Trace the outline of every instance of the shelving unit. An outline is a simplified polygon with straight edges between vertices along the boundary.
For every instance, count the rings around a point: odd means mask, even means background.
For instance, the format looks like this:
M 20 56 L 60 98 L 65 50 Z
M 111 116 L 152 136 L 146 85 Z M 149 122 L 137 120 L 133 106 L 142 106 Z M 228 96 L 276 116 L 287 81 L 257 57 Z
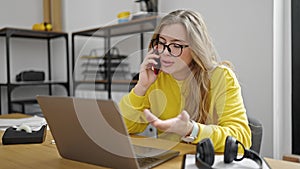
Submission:
M 0 30 L 0 36 L 5 37 L 6 57 L 6 82 L 0 82 L 0 95 L 1 97 L 1 91 L 2 87 L 6 87 L 7 95 L 8 109 L 8 113 L 12 113 L 12 104 L 20 104 L 23 108 L 24 111 L 24 105 L 27 104 L 36 103 L 35 98 L 28 100 L 12 100 L 11 94 L 14 89 L 21 86 L 48 86 L 48 91 L 49 95 L 52 95 L 52 85 L 61 85 L 66 89 L 67 95 L 71 95 L 70 94 L 69 59 L 68 44 L 68 33 L 58 32 L 36 31 L 27 29 L 13 28 L 4 28 Z M 33 39 L 46 40 L 47 42 L 47 58 L 48 68 L 46 73 L 49 77 L 43 81 L 31 81 L 17 82 L 12 80 L 11 73 L 11 67 L 13 63 L 11 63 L 11 41 L 10 43 L 11 38 Z M 65 40 L 66 60 L 66 81 L 58 81 L 52 80 L 51 59 L 51 40 L 58 38 L 62 38 Z M 1 104 L 2 102 L 0 97 L 0 113 L 2 109 Z
M 84 70 L 83 69 L 82 73 L 84 77 L 83 80 L 89 80 L 93 79 L 98 80 L 107 79 L 108 69 L 107 70 L 108 60 L 108 56 L 104 55 L 97 55 L 96 49 L 91 50 L 90 55 L 86 55 L 80 56 L 80 60 L 84 60 L 81 66 L 82 66 Z M 122 61 L 128 56 L 124 55 L 121 55 L 116 47 L 111 54 L 110 58 L 111 62 L 110 64 L 111 66 L 111 72 L 125 76 L 127 72 L 128 74 L 129 72 L 129 63 L 126 63 Z
M 90 80 L 82 79 L 74 79 L 73 88 L 74 86 L 74 92 L 79 84 L 104 84 L 106 90 L 108 94 L 108 99 L 111 99 L 111 90 L 112 92 L 111 84 L 127 84 L 135 82 L 130 80 L 114 79 L 112 81 L 112 75 L 113 71 L 112 68 L 116 66 L 114 64 L 112 61 L 115 55 L 112 54 L 111 38 L 120 36 L 136 34 L 140 34 L 140 45 L 137 49 L 144 49 L 144 38 L 143 33 L 153 31 L 156 27 L 157 24 L 160 19 L 158 16 L 149 16 L 149 17 L 132 20 L 128 22 L 121 23 L 107 26 L 90 29 L 72 33 L 72 64 L 73 68 L 71 69 L 75 72 L 74 67 L 75 69 L 75 59 L 83 56 L 75 56 L 75 37 L 79 37 L 78 36 L 90 38 L 90 37 L 97 38 L 101 38 L 104 42 L 104 51 L 107 51 L 104 55 L 106 59 L 104 63 L 97 66 L 100 67 L 105 67 L 105 78 L 101 79 Z M 141 60 L 143 60 L 143 51 L 141 50 Z

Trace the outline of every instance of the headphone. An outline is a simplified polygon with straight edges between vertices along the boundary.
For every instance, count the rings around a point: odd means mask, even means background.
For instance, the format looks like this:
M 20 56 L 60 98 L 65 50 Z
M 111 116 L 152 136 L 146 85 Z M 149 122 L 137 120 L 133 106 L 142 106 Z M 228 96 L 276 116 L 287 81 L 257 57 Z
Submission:
M 243 144 L 231 136 L 227 136 L 226 139 L 225 143 L 224 156 L 224 163 L 230 163 L 234 161 L 240 161 L 244 159 L 244 158 L 248 158 L 254 161 L 259 165 L 259 169 L 262 169 L 262 160 L 260 156 L 254 151 L 249 149 L 246 149 Z M 212 169 L 212 165 L 214 164 L 214 158 L 215 156 L 213 144 L 210 138 L 205 138 L 198 143 L 196 149 L 196 166 L 200 169 Z M 241 158 L 237 158 L 238 147 L 239 143 L 243 148 L 244 152 L 244 154 Z

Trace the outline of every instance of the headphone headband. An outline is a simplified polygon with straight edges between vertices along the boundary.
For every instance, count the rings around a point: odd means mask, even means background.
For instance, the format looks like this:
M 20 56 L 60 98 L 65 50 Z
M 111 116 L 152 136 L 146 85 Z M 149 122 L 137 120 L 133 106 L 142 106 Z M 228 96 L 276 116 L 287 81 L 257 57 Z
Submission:
M 255 151 L 248 149 L 250 150 L 246 150 L 245 148 L 244 157 L 244 158 L 248 158 L 251 159 L 256 162 L 259 166 L 259 168 L 262 168 L 263 163 L 261 158 Z

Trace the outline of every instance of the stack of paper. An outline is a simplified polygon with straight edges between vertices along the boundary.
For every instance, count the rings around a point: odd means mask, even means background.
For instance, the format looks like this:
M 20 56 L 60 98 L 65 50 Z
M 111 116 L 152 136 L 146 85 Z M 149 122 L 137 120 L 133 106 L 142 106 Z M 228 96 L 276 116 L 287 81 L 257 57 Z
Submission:
M 11 119 L 0 119 L 0 130 L 5 130 L 9 127 L 11 127 L 15 126 L 15 127 L 19 126 L 23 124 L 28 125 L 34 131 L 35 131 L 39 130 L 41 126 L 47 124 L 45 118 L 37 116 L 34 116 L 25 118 Z
M 246 158 L 241 161 L 233 161 L 232 163 L 226 164 L 223 162 L 224 156 L 222 155 L 215 155 L 215 160 L 213 165 L 212 168 L 225 169 L 225 168 L 228 169 L 259 169 L 259 167 L 257 163 L 250 159 L 248 159 Z M 186 154 L 184 161 L 182 168 L 185 169 L 198 169 L 195 163 L 195 155 L 193 154 Z M 267 163 L 263 159 L 263 164 L 262 169 L 270 169 L 270 168 Z M 240 159 L 240 156 L 239 157 Z

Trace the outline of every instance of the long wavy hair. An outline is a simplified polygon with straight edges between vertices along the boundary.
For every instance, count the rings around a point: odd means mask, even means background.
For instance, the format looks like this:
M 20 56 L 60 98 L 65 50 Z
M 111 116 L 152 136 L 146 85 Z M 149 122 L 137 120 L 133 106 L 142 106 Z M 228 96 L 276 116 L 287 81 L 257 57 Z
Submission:
M 207 119 L 209 111 L 210 105 L 209 91 L 210 89 L 210 74 L 219 63 L 217 61 L 217 53 L 214 47 L 211 37 L 209 36 L 207 28 L 203 19 L 201 15 L 195 11 L 187 10 L 176 10 L 163 17 L 160 22 L 156 29 L 152 38 L 157 38 L 163 27 L 168 25 L 180 23 L 185 27 L 187 34 L 189 44 L 190 52 L 191 50 L 192 61 L 189 66 L 191 73 L 189 77 L 184 81 L 182 88 L 182 93 L 185 99 L 185 109 L 190 115 L 191 119 L 201 123 L 205 123 Z

